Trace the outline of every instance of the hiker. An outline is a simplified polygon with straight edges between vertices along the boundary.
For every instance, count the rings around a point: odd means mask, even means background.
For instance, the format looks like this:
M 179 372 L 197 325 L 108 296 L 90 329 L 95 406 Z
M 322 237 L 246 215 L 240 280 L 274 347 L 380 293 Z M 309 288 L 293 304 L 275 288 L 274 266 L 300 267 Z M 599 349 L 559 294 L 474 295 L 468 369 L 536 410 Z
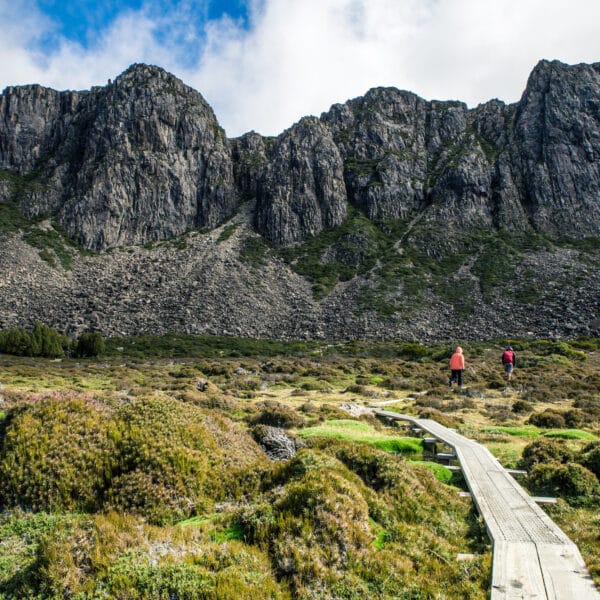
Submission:
M 461 347 L 456 347 L 456 351 L 452 355 L 450 359 L 449 364 L 451 370 L 451 374 L 449 382 L 451 390 L 455 381 L 456 381 L 460 390 L 462 388 L 463 378 L 463 373 L 465 366 L 464 356 Z
M 511 346 L 509 344 L 505 349 L 502 355 L 502 361 L 507 379 L 510 380 L 512 375 L 513 370 L 516 365 L 516 355 Z

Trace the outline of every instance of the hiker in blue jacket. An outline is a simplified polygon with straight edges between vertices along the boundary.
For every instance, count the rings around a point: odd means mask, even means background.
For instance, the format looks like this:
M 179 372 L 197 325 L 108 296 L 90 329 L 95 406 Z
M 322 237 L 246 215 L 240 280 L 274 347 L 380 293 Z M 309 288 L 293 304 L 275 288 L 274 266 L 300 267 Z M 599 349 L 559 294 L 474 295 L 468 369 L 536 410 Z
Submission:
M 513 370 L 516 365 L 516 355 L 511 346 L 507 346 L 504 351 L 502 355 L 502 362 L 506 374 L 507 380 L 510 380 L 512 375 Z

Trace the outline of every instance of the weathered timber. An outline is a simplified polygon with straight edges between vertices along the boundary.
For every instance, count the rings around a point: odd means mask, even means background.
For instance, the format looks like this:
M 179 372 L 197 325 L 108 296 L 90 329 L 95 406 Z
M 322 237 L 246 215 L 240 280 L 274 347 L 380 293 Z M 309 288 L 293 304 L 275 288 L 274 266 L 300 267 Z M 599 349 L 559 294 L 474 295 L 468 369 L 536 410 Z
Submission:
M 490 600 L 534 599 L 539 600 L 600 600 L 600 595 L 594 584 L 577 547 L 500 464 L 496 458 L 482 445 L 451 430 L 430 419 L 420 419 L 407 415 L 374 409 L 376 415 L 406 421 L 424 430 L 454 448 L 473 499 L 484 521 L 493 545 L 493 558 Z

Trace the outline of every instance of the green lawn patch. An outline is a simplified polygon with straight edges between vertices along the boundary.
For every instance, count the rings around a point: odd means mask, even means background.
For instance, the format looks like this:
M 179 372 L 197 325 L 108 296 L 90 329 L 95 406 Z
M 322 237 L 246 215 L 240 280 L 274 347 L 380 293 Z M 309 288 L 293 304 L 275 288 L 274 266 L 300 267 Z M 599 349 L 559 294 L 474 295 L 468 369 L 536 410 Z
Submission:
M 363 422 L 343 419 L 325 421 L 322 425 L 299 430 L 298 435 L 303 438 L 318 437 L 328 437 L 345 441 L 356 442 L 368 444 L 392 453 L 407 454 L 420 454 L 422 450 L 422 443 L 421 439 L 400 437 L 383 434 L 374 429 L 371 425 Z
M 540 431 L 535 427 L 527 426 L 523 427 L 503 426 L 494 426 L 490 427 L 485 427 L 481 430 L 487 433 L 495 433 L 508 435 L 522 437 L 537 437 L 540 435 Z
M 243 540 L 244 536 L 244 527 L 240 524 L 235 524 L 221 531 L 216 532 L 211 536 L 211 540 L 217 543 L 222 543 L 227 542 L 233 540 Z
M 599 439 L 596 436 L 588 432 L 577 429 L 557 429 L 555 430 L 550 430 L 543 433 L 544 437 L 552 438 L 569 439 L 576 439 L 589 440 L 591 441 Z
M 179 527 L 185 528 L 190 526 L 201 525 L 212 521 L 212 517 L 200 516 L 195 516 L 181 521 L 176 524 Z

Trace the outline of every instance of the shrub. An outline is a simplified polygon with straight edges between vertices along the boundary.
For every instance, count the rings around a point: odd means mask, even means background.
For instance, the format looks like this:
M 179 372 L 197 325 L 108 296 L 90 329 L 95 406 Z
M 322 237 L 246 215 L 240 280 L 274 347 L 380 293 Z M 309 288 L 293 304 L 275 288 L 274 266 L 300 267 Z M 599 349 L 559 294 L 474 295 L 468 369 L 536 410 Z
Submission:
M 75 355 L 78 357 L 95 357 L 104 353 L 105 349 L 105 343 L 102 335 L 98 332 L 89 332 L 81 334 L 75 346 Z
M 521 468 L 528 470 L 538 464 L 553 463 L 565 463 L 574 461 L 574 453 L 565 445 L 555 440 L 549 439 L 541 438 L 535 440 L 524 448 L 520 462 Z
M 566 422 L 564 416 L 560 412 L 548 409 L 540 413 L 535 413 L 530 416 L 527 422 L 538 427 L 545 428 L 552 428 L 561 429 L 566 427 Z
M 25 596 L 17 595 L 10 597 L 68 598 L 125 598 L 133 600 L 177 598 L 183 600 L 210 598 L 217 600 L 260 598 L 284 599 L 288 596 L 274 578 L 268 557 L 263 552 L 236 541 L 226 540 L 216 543 L 194 538 L 193 533 L 171 530 L 164 533 L 172 539 L 165 537 L 156 539 L 161 533 L 140 521 L 111 515 L 72 519 L 56 526 L 41 537 L 36 553 L 36 576 L 33 583 L 38 593 Z
M 69 349 L 69 340 L 66 336 L 61 334 L 53 328 L 41 323 L 36 323 L 31 335 L 32 349 L 32 355 L 51 358 L 64 356 L 65 352 L 65 348 Z
M 255 441 L 231 422 L 215 413 L 207 414 L 197 407 L 166 398 L 139 398 L 112 411 L 103 405 L 87 403 L 81 400 L 44 400 L 8 411 L 6 420 L 2 423 L 4 438 L 0 454 L 0 494 L 4 508 L 21 506 L 36 510 L 75 510 L 92 511 L 111 506 L 142 515 L 155 523 L 169 523 L 205 509 L 224 496 L 226 487 L 233 494 L 243 494 L 243 485 L 256 486 L 253 477 L 242 474 L 245 469 L 255 469 L 266 460 Z
M 526 413 L 531 411 L 533 407 L 531 403 L 524 400 L 518 400 L 513 403 L 512 408 L 512 412 L 519 414 Z
M 418 414 L 419 418 L 436 420 L 440 424 L 450 428 L 456 428 L 460 426 L 462 422 L 460 418 L 453 416 L 445 414 L 439 410 L 432 408 L 423 408 L 418 410 Z
M 594 474 L 580 464 L 570 462 L 565 464 L 558 463 L 538 464 L 532 468 L 527 478 L 528 486 L 536 493 L 555 495 L 564 497 L 572 506 L 597 505 L 600 501 L 600 484 Z
M 304 418 L 295 411 L 282 404 L 272 402 L 268 402 L 264 404 L 260 413 L 250 418 L 250 423 L 254 425 L 260 424 L 287 429 L 292 428 L 301 427 L 304 423 Z
M 400 344 L 397 348 L 397 355 L 401 357 L 409 359 L 418 360 L 423 358 L 429 355 L 430 351 L 427 347 L 417 343 L 406 343 Z
M 539 427 L 552 429 L 553 428 L 560 429 L 565 428 L 576 428 L 582 424 L 584 420 L 582 411 L 575 409 L 571 409 L 564 411 L 560 411 L 552 409 L 546 409 L 544 412 L 531 415 L 528 422 Z
M 292 459 L 274 472 L 271 483 L 274 487 L 266 502 L 240 509 L 239 519 L 244 528 L 248 540 L 268 549 L 280 575 L 286 577 L 296 590 L 320 582 L 323 586 L 329 574 L 345 567 L 349 552 L 355 553 L 369 545 L 371 540 L 368 505 L 363 495 L 364 491 L 359 479 L 351 474 L 339 461 L 320 452 L 302 450 Z
M 600 479 L 600 441 L 594 441 L 584 447 L 581 452 L 579 457 L 579 461 L 581 464 L 592 472 Z
M 389 377 L 380 382 L 379 385 L 384 388 L 390 390 L 409 390 L 415 387 L 415 383 L 410 381 L 409 379 L 398 377 Z M 357 381 L 358 384 L 358 378 Z
M 32 333 L 16 328 L 0 331 L 0 353 L 10 354 L 20 356 L 38 356 L 51 358 L 62 357 L 70 346 L 70 339 L 65 335 L 60 333 L 55 329 L 44 324 L 40 323 L 36 323 Z
M 582 414 L 586 416 L 587 418 L 598 419 L 600 418 L 600 396 L 584 396 L 576 399 L 573 404 L 574 408 L 581 410 Z
M 583 352 L 579 350 L 574 350 L 567 342 L 546 340 L 541 340 L 531 344 L 530 349 L 544 356 L 552 356 L 556 357 L 559 356 L 582 361 L 587 359 L 587 355 Z
M 85 510 L 96 510 L 99 506 L 101 493 L 107 485 L 114 463 L 116 450 L 115 439 L 115 427 L 106 421 L 106 416 L 80 400 L 56 400 L 52 399 L 10 410 L 5 425 L 4 439 L 0 453 L 0 496 L 5 507 L 22 506 L 38 511 Z

